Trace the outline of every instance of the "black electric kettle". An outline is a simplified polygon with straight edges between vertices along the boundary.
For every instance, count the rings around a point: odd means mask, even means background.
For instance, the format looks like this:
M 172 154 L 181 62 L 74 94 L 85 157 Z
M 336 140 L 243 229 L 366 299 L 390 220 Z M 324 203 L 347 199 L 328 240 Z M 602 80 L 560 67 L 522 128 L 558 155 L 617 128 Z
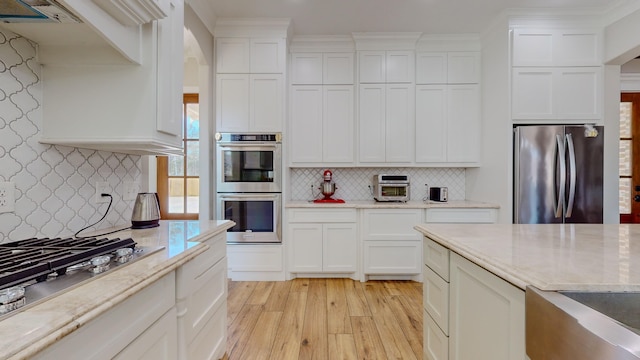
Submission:
M 155 227 L 159 226 L 160 215 L 159 204 L 159 198 L 157 193 L 138 193 L 135 202 L 133 209 L 131 221 L 132 224 L 131 229 L 142 229 Z

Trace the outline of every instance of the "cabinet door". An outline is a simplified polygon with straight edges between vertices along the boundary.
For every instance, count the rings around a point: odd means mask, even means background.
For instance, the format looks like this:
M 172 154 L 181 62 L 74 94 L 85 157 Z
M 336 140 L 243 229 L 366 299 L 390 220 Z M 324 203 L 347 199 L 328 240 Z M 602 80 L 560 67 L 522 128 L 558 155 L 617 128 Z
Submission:
M 290 257 L 289 266 L 289 272 L 322 272 L 323 268 L 323 228 L 322 224 L 315 223 L 313 224 L 298 223 L 294 224 L 289 224 L 289 251 Z
M 250 121 L 249 130 L 257 132 L 278 132 L 282 131 L 283 105 L 283 83 L 281 75 L 258 75 L 252 74 L 250 77 Z
M 356 229 L 355 224 L 345 223 L 338 224 L 323 224 L 323 272 L 355 272 L 357 269 L 357 246 Z
M 413 83 L 415 80 L 415 55 L 413 51 L 386 51 L 386 83 Z
M 222 74 L 217 76 L 216 103 L 216 115 L 217 131 L 233 132 L 236 131 L 249 131 L 249 75 L 237 74 Z
M 324 162 L 331 163 L 342 163 L 346 164 L 354 162 L 354 116 L 353 112 L 354 102 L 353 86 L 349 85 L 323 86 L 323 100 L 322 139 L 323 143 L 322 152 L 322 158 Z
M 250 40 L 247 38 L 216 38 L 216 70 L 218 74 L 225 73 L 250 73 Z
M 354 53 L 325 53 L 323 56 L 323 84 L 347 85 L 354 83 Z
M 449 354 L 451 359 L 489 359 L 502 360 L 525 359 L 525 294 L 523 290 L 516 287 L 456 254 L 451 253 L 450 312 Z
M 317 85 L 322 84 L 323 78 L 323 55 L 320 53 L 293 53 L 291 56 L 291 84 L 304 84 Z
M 407 163 L 413 160 L 414 145 L 415 101 L 415 89 L 413 84 L 394 84 L 386 86 L 386 129 L 385 158 L 386 162 L 403 163 Z
M 548 119 L 553 117 L 553 103 L 554 99 L 553 80 L 554 73 L 552 68 L 514 68 L 512 79 L 512 115 L 513 119 Z
M 556 96 L 554 99 L 556 117 L 559 119 L 590 119 L 599 120 L 601 116 L 600 106 L 601 102 L 600 67 L 572 67 L 570 68 L 560 68 L 556 70 L 554 81 L 554 93 Z
M 363 231 L 363 239 L 368 240 L 421 240 L 421 236 L 412 228 L 417 224 L 422 222 L 422 211 L 419 209 L 366 209 L 364 212 L 362 233 Z
M 513 31 L 513 45 L 512 56 L 513 66 L 549 66 L 553 65 L 553 52 L 554 46 L 553 35 L 553 31 L 548 29 L 540 29 L 536 30 L 532 29 L 517 29 Z
M 359 83 L 382 83 L 386 82 L 386 55 L 385 51 L 359 51 L 358 55 Z
M 421 241 L 370 241 L 366 240 L 364 242 L 364 274 L 419 274 L 422 272 L 421 257 Z
M 418 85 L 416 89 L 415 152 L 415 161 L 419 163 L 442 162 L 446 162 L 447 130 L 447 85 Z
M 448 61 L 446 52 L 418 52 L 416 55 L 416 84 L 447 84 L 447 67 Z
M 480 52 L 450 52 L 448 55 L 447 80 L 448 84 L 475 84 L 480 82 Z
M 323 86 L 316 86 L 307 85 L 303 86 L 291 86 L 291 122 L 290 126 L 291 132 L 291 159 L 292 163 L 321 163 L 323 158 Z
M 449 360 L 449 339 L 442 331 L 426 311 L 423 311 L 423 358 L 427 360 Z
M 600 30 L 590 29 L 565 29 L 557 31 L 554 52 L 556 60 L 556 64 L 560 66 L 598 66 L 602 63 L 601 58 L 601 35 Z
M 385 162 L 385 125 L 386 103 L 386 86 L 383 84 L 369 84 L 367 85 L 360 85 L 359 92 L 359 159 L 360 162 Z
M 459 162 L 472 163 L 479 162 L 480 158 L 480 140 L 481 136 L 480 117 L 480 97 L 478 85 L 448 85 L 448 102 L 447 157 L 447 162 Z
M 158 131 L 176 136 L 176 143 L 182 142 L 182 119 L 183 85 L 183 64 L 184 15 L 184 5 L 183 0 L 172 0 L 169 4 L 169 15 L 165 18 L 157 21 L 158 27 L 158 73 L 158 77 L 156 126 Z
M 177 343 L 177 336 L 176 313 L 175 308 L 171 308 L 168 312 L 134 340 L 112 359 L 119 360 L 137 359 L 144 360 L 172 360 L 178 358 Z
M 286 56 L 284 39 L 270 38 L 252 38 L 250 41 L 250 73 L 276 73 L 280 74 L 284 73 L 285 65 L 285 56 Z

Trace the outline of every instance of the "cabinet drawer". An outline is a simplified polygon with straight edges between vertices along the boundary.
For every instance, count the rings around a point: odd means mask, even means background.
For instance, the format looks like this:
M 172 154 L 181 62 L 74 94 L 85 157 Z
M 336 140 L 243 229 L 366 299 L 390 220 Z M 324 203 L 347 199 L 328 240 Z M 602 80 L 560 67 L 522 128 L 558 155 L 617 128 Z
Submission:
M 424 264 L 426 265 L 446 281 L 449 281 L 449 257 L 450 251 L 446 248 L 430 239 L 425 237 L 423 244 L 423 252 Z
M 363 232 L 363 239 L 368 240 L 420 240 L 420 234 L 412 228 L 421 222 L 421 217 L 422 211 L 418 209 L 368 209 L 364 211 Z
M 424 325 L 423 340 L 423 353 L 424 359 L 435 360 L 448 360 L 449 356 L 449 349 L 448 338 L 435 323 L 426 311 L 423 314 Z
M 424 307 L 427 312 L 445 334 L 449 334 L 449 284 L 434 272 L 426 266 L 424 266 L 423 300 Z
M 224 355 L 226 348 L 227 327 L 226 320 L 227 311 L 226 306 L 221 306 L 208 321 L 200 332 L 195 337 L 188 347 L 188 359 L 205 359 L 210 360 L 217 359 L 221 359 Z
M 435 209 L 426 209 L 426 217 L 425 221 L 428 223 L 496 223 L 497 214 L 496 209 L 490 208 L 472 208 L 468 209 L 460 208 L 441 208 Z
M 288 222 L 292 223 L 356 223 L 356 210 L 351 208 L 332 208 L 330 209 L 290 209 L 288 213 Z
M 421 260 L 420 241 L 364 241 L 364 270 L 365 274 L 419 274 L 422 270 Z

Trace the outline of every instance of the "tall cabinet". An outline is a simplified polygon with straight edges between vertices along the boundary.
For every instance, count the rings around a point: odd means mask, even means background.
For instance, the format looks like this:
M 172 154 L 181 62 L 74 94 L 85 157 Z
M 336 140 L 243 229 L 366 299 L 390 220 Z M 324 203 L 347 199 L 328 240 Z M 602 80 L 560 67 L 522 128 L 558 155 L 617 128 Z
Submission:
M 291 44 L 290 89 L 290 165 L 295 166 L 348 166 L 354 164 L 355 123 L 354 112 L 354 52 L 353 42 L 349 37 L 339 38 L 333 37 L 328 39 L 316 38 L 312 41 L 305 37 L 293 39 Z

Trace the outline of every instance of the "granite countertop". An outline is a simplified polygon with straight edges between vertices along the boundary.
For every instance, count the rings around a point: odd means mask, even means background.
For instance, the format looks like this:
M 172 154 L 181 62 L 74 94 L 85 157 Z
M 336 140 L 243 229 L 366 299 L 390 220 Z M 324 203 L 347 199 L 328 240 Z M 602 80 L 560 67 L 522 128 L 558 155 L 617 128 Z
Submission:
M 640 225 L 564 224 L 511 225 L 507 224 L 420 224 L 414 228 L 433 240 L 502 278 L 523 289 L 528 285 L 532 285 L 542 290 L 622 291 L 640 291 Z
M 347 201 L 344 203 L 314 203 L 311 201 L 290 201 L 285 204 L 285 208 L 336 208 L 361 208 L 365 209 L 372 208 L 494 208 L 498 209 L 500 205 L 489 203 L 465 200 L 454 200 L 446 202 L 424 201 L 392 202 L 379 202 L 372 200 L 367 201 Z
M 161 221 L 160 227 L 136 230 L 124 230 L 107 236 L 109 237 L 132 238 L 141 246 L 164 246 L 164 248 L 137 261 L 112 271 L 81 285 L 62 292 L 51 298 L 15 312 L 0 321 L 0 359 L 26 359 L 57 341 L 115 306 L 195 257 L 207 250 L 208 246 L 199 242 L 226 230 L 235 224 L 229 221 Z M 95 234 L 110 230 L 105 229 Z

